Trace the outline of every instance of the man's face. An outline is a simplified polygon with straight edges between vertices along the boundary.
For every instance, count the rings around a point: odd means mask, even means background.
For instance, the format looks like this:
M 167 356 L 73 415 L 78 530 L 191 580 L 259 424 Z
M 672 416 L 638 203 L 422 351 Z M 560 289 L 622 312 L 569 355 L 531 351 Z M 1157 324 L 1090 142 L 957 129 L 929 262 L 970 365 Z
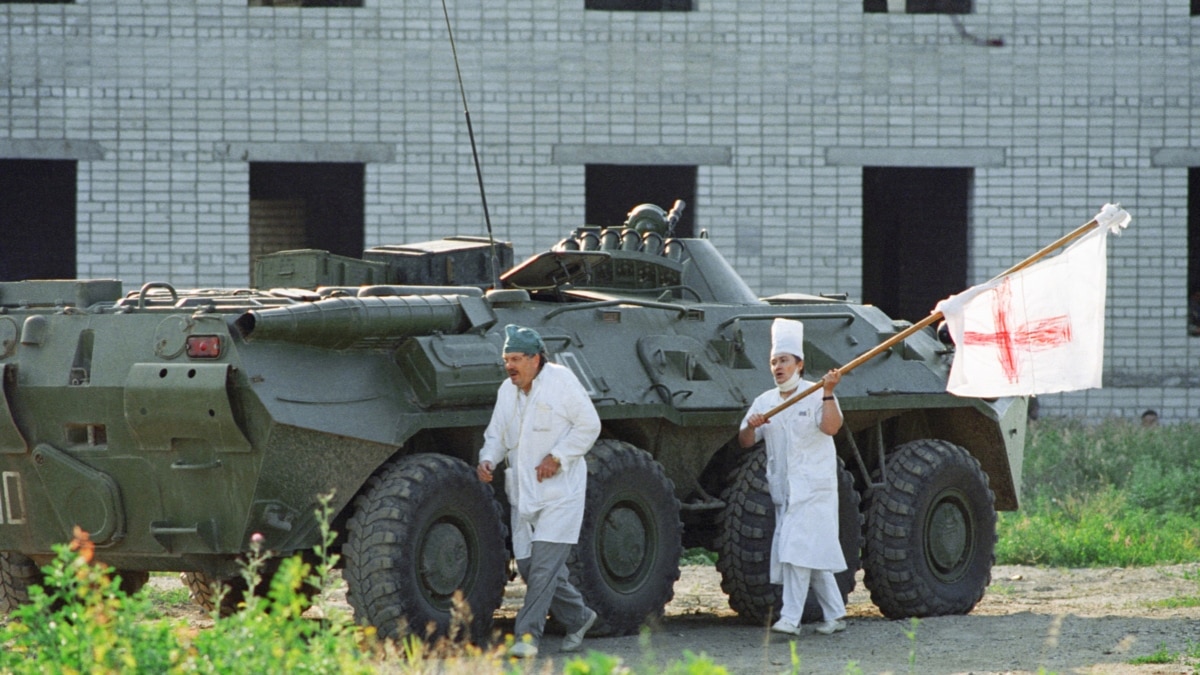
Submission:
M 795 372 L 799 369 L 802 362 L 796 359 L 794 355 L 785 353 L 774 356 L 770 359 L 770 364 L 776 384 L 781 384 L 790 379 Z
M 534 379 L 539 371 L 539 356 L 512 352 L 503 354 L 503 358 L 507 375 L 510 379 L 520 390 L 528 392 Z

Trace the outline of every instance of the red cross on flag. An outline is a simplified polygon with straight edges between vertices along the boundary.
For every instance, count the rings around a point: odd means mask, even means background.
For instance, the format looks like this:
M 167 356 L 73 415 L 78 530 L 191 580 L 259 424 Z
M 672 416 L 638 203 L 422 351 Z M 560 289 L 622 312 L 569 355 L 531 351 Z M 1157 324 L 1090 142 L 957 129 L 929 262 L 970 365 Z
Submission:
M 1104 328 L 1107 270 L 1107 236 L 1110 230 L 1116 234 L 1129 223 L 1129 215 L 1117 205 L 1109 204 L 1094 218 L 1098 225 L 1058 255 L 967 290 L 940 302 L 936 309 L 943 314 L 956 348 L 947 390 L 959 396 L 996 397 L 1050 393 L 1100 387 L 1103 362 Z

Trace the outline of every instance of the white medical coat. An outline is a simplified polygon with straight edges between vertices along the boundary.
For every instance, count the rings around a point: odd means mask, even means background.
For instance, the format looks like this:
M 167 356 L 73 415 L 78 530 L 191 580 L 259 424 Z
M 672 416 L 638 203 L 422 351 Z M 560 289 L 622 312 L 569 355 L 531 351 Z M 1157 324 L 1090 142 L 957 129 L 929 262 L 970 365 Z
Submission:
M 802 567 L 839 572 L 847 568 L 839 538 L 838 488 L 836 449 L 833 438 L 819 429 L 823 408 L 822 395 L 818 391 L 774 416 L 768 423 L 755 429 L 755 441 L 766 439 L 766 477 L 777 515 L 772 547 L 770 583 L 782 583 L 779 563 L 784 562 Z M 763 414 L 787 400 L 774 388 L 755 398 L 742 424 L 745 428 L 751 414 Z M 802 380 L 797 391 L 803 391 L 813 383 Z
M 578 539 L 584 512 L 587 483 L 586 454 L 598 437 L 601 427 L 598 415 L 586 391 L 569 368 L 547 362 L 533 380 L 528 394 L 523 393 L 508 378 L 500 385 L 491 420 L 484 434 L 484 444 L 479 454 L 480 461 L 489 461 L 496 465 L 506 459 L 505 489 L 510 504 L 514 556 L 518 559 L 530 558 L 533 541 L 575 544 Z M 561 471 L 538 483 L 535 468 L 549 453 L 561 460 Z

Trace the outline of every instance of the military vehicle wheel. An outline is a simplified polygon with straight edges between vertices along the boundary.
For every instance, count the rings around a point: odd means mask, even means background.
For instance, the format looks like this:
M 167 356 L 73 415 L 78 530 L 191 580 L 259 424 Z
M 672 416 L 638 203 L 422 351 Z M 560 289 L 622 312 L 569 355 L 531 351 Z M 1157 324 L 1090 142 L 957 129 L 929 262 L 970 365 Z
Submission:
M 674 584 L 679 578 L 682 528 L 673 482 L 666 477 L 663 467 L 648 453 L 627 443 L 603 438 L 588 453 L 588 482 L 585 512 L 579 539 L 568 560 L 571 581 L 582 594 L 586 604 L 599 615 L 590 635 L 626 635 L 635 632 L 647 621 L 660 617 L 667 603 L 673 598 Z
M 213 577 L 202 572 L 181 572 L 180 577 L 182 582 L 188 590 L 190 599 L 210 614 L 217 608 L 217 585 L 225 585 L 226 591 L 221 600 L 219 616 L 226 617 L 236 613 L 247 596 L 248 584 L 245 578 L 239 574 L 233 577 L 222 579 Z M 266 559 L 260 571 L 261 578 L 253 593 L 260 597 L 265 595 L 275 574 L 284 560 L 294 554 L 281 557 L 271 557 Z M 314 585 L 303 583 L 299 592 L 307 606 L 322 590 Z M 308 564 L 312 565 L 316 563 L 315 555 L 310 551 L 298 552 Z M 121 588 L 125 589 L 124 580 Z
M 355 512 L 347 524 L 348 538 L 344 550 L 348 599 L 358 620 L 375 626 L 381 635 L 396 638 L 408 630 L 422 636 L 446 636 L 486 641 L 490 636 L 493 614 L 500 605 L 507 578 L 507 552 L 499 511 L 490 486 L 478 480 L 474 469 L 461 460 L 437 454 L 419 454 L 400 459 L 372 477 L 354 504 Z M 459 590 L 470 611 L 469 635 L 450 635 L 455 595 Z
M 126 595 L 132 595 L 138 592 L 148 583 L 150 575 L 149 571 L 117 570 L 115 574 L 121 578 L 120 589 Z
M 219 616 L 226 617 L 237 612 L 239 604 L 245 599 L 248 585 L 244 579 L 239 576 L 228 579 L 218 579 L 201 572 L 181 572 L 180 577 L 182 582 L 187 589 L 190 599 L 207 612 L 212 613 L 217 609 L 217 586 L 221 584 L 225 585 L 227 590 L 221 600 Z
M 15 552 L 0 552 L 0 614 L 6 614 L 29 602 L 28 590 L 30 586 L 41 584 L 43 577 L 40 568 L 34 561 L 23 555 Z
M 717 567 L 722 577 L 721 589 L 728 594 L 730 605 L 744 621 L 757 625 L 769 625 L 778 617 L 782 603 L 782 587 L 770 583 L 770 556 L 775 524 L 775 512 L 765 474 L 766 452 L 756 451 L 749 454 L 735 470 L 733 479 L 721 496 L 726 505 L 719 518 L 723 530 L 717 540 Z M 848 569 L 834 575 L 844 600 L 855 587 L 855 574 L 860 566 L 863 543 L 862 518 L 859 508 L 860 497 L 854 486 L 853 477 L 838 457 L 839 538 Z M 814 592 L 810 589 L 801 621 L 808 622 L 823 618 Z
M 978 461 L 961 447 L 943 440 L 925 439 L 900 445 L 887 460 L 887 483 L 874 492 L 869 516 L 864 581 L 881 613 L 890 618 L 921 617 L 968 613 L 977 604 L 989 583 L 996 539 L 996 516 L 993 493 Z

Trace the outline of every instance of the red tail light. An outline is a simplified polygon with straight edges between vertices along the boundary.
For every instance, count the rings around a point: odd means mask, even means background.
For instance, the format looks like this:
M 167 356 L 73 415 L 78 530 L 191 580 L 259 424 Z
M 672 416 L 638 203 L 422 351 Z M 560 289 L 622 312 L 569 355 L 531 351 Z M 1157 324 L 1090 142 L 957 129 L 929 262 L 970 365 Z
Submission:
M 195 358 L 219 358 L 221 355 L 221 341 L 220 336 L 214 335 L 204 335 L 202 336 L 188 336 L 186 342 L 186 352 L 188 357 Z

